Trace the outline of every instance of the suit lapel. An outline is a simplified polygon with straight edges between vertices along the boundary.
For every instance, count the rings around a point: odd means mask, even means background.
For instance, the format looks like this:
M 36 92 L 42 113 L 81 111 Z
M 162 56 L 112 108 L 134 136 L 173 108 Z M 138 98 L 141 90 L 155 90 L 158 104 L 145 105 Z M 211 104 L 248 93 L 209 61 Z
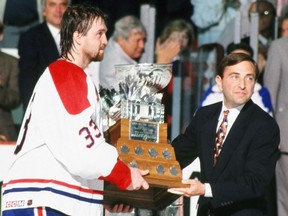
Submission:
M 202 166 L 204 166 L 207 173 L 207 176 L 212 176 L 213 171 L 212 160 L 213 162 L 214 149 L 214 145 L 216 133 L 216 129 L 218 122 L 218 118 L 220 114 L 222 105 L 222 103 L 219 103 L 211 113 L 210 109 L 211 115 L 208 115 L 206 121 L 203 122 L 202 132 L 201 139 L 201 143 L 204 145 L 201 145 L 202 150 L 200 151 L 202 155 L 199 157 L 203 158 L 202 162 L 201 160 Z
M 43 23 L 43 29 L 42 27 L 43 35 L 47 36 L 46 37 L 42 37 L 42 43 L 41 43 L 43 46 L 44 47 L 43 52 L 45 52 L 45 55 L 48 60 L 48 62 L 52 62 L 59 58 L 59 56 L 60 56 L 58 51 L 57 46 L 53 37 L 47 25 L 47 23 Z

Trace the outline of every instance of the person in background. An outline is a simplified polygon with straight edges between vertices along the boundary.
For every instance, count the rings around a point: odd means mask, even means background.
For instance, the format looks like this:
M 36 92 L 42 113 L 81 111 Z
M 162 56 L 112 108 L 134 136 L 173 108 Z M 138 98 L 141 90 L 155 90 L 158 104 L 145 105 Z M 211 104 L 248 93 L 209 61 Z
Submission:
M 288 14 L 284 15 L 280 18 L 281 23 L 280 21 L 281 24 L 280 27 L 280 33 L 281 37 L 287 37 L 288 35 Z
M 49 64 L 56 60 L 60 57 L 59 51 L 60 35 L 60 26 L 63 14 L 69 4 L 69 0 L 43 0 L 43 4 L 42 13 L 45 20 L 44 22 L 32 28 L 26 32 L 21 35 L 18 46 L 19 60 L 19 78 L 20 98 L 23 105 L 24 113 L 29 102 L 31 96 L 36 83 L 41 75 Z
M 0 134 L 2 135 L 0 139 L 5 141 L 9 140 L 12 141 L 16 141 L 17 133 L 12 116 L 12 110 L 20 105 L 20 95 L 18 85 L 18 59 L 2 52 L 0 52 Z M 0 20 L 0 42 L 3 38 L 3 31 L 4 25 Z
M 251 98 L 253 101 L 255 103 L 265 111 L 268 113 L 272 116 L 273 116 L 273 110 L 271 98 L 270 94 L 267 88 L 259 83 L 257 81 L 254 88 L 253 94 Z M 209 105 L 223 100 L 223 94 L 219 89 L 217 84 L 216 84 L 211 87 L 207 89 L 202 98 L 199 105 L 200 107 L 203 106 Z M 253 57 L 253 50 L 248 44 L 244 43 L 234 44 L 235 43 L 231 44 L 227 47 L 227 54 L 234 53 L 243 53 Z
M 283 37 L 273 41 L 269 48 L 267 61 L 265 69 L 264 78 L 264 84 L 268 89 L 271 95 L 272 104 L 274 109 L 274 115 L 276 120 L 279 125 L 280 129 L 281 139 L 280 147 L 281 155 L 277 163 L 276 170 L 276 179 L 277 199 L 278 215 L 283 216 L 288 215 L 288 205 L 287 201 L 288 197 L 288 171 L 288 135 L 287 131 L 288 125 L 288 97 L 287 99 L 288 90 L 287 86 L 288 80 L 288 37 L 283 36 Z
M 249 8 L 249 16 L 253 13 L 258 13 L 259 15 L 259 45 L 266 47 L 267 49 L 274 38 L 274 23 L 276 15 L 276 10 L 274 4 L 268 1 L 264 0 L 257 0 L 259 1 L 252 2 Z M 261 50 L 261 46 L 259 47 Z
M 146 41 L 146 29 L 142 22 L 136 17 L 132 15 L 127 15 L 118 20 L 115 24 L 114 31 L 111 37 L 105 50 L 105 56 L 99 67 L 99 81 L 98 83 L 100 91 L 100 95 L 103 95 L 102 91 L 105 90 L 116 92 L 120 92 L 119 83 L 116 76 L 115 65 L 120 64 L 138 64 L 141 57 L 143 55 Z M 156 63 L 171 63 L 174 57 L 178 55 L 181 46 L 178 40 L 168 40 L 160 45 L 160 40 L 157 40 L 156 47 Z M 103 108 L 104 131 L 106 130 L 115 123 L 117 119 L 113 119 Z
M 115 64 L 136 64 L 144 52 L 144 50 L 146 39 L 146 30 L 142 22 L 136 17 L 132 15 L 128 15 L 118 20 L 115 24 L 114 31 L 112 37 L 109 39 L 108 44 L 105 50 L 106 54 L 103 60 L 100 64 L 99 83 L 103 88 L 119 90 L 118 82 L 115 76 Z
M 85 4 L 79 4 L 67 8 L 63 16 L 61 30 L 61 58 L 49 65 L 41 76 L 36 85 L 24 117 L 14 154 L 14 161 L 3 181 L 2 192 L 2 216 L 15 215 L 42 215 L 99 216 L 103 215 L 104 180 L 117 185 L 120 189 L 127 190 L 148 189 L 149 185 L 142 176 L 148 174 L 148 170 L 127 167 L 118 157 L 118 153 L 115 147 L 105 142 L 102 129 L 101 106 L 98 93 L 92 80 L 84 73 L 84 68 L 92 61 L 102 61 L 104 54 L 104 50 L 107 43 L 106 34 L 107 30 L 106 23 L 107 17 L 100 9 Z M 130 207 L 124 209 L 122 204 L 107 208 L 112 211 L 129 211 Z M 15 200 L 19 201 L 15 206 Z
M 195 80 L 195 75 L 193 71 L 191 62 L 190 57 L 193 47 L 194 35 L 194 30 L 191 24 L 186 21 L 182 19 L 177 19 L 168 23 L 159 37 L 160 46 L 170 41 L 178 41 L 180 45 L 180 49 L 178 53 L 172 60 L 172 70 L 173 76 L 171 80 L 167 87 L 163 91 L 164 93 L 162 101 L 165 106 L 165 121 L 168 126 L 168 139 L 171 139 L 170 135 L 171 133 L 172 108 L 173 90 L 174 92 L 173 84 L 174 80 L 174 76 L 183 78 L 182 82 L 181 95 L 184 97 L 180 100 L 183 102 L 182 106 L 182 112 L 181 121 L 185 126 L 186 120 L 189 121 L 189 118 L 183 113 L 192 113 L 193 102 L 191 101 L 195 92 L 193 92 L 193 88 Z
M 100 64 L 99 81 L 99 85 L 107 89 L 115 89 L 117 92 L 119 89 L 118 82 L 115 75 L 115 65 L 120 64 L 137 64 L 144 52 L 145 45 L 146 39 L 146 31 L 145 27 L 141 21 L 136 17 L 131 15 L 127 15 L 118 20 L 115 24 L 114 31 L 111 37 L 108 42 L 106 50 L 105 49 L 106 54 L 103 60 Z M 158 40 L 156 47 L 156 63 L 171 63 L 174 57 L 179 53 L 180 49 L 180 45 L 178 41 L 169 41 L 161 46 Z
M 168 191 L 179 194 L 180 193 L 187 197 L 199 195 L 197 215 L 202 216 L 212 215 L 219 216 L 233 216 L 231 215 L 244 216 L 250 215 L 257 216 L 264 216 L 267 212 L 267 202 L 266 198 L 267 188 L 273 178 L 276 164 L 279 154 L 278 146 L 280 141 L 280 135 L 279 128 L 275 120 L 267 113 L 254 103 L 251 99 L 259 72 L 256 62 L 248 55 L 241 53 L 232 53 L 223 58 L 218 67 L 216 81 L 224 96 L 224 100 L 220 102 L 207 106 L 202 107 L 197 110 L 190 124 L 184 133 L 175 138 L 172 143 L 175 151 L 176 157 L 180 164 L 181 168 L 183 168 L 190 164 L 195 158 L 199 157 L 201 169 L 201 176 L 199 180 L 193 179 L 183 180 L 182 183 L 190 187 L 182 188 L 170 188 Z
M 229 35 L 235 30 L 230 27 L 230 23 L 234 22 L 237 12 L 240 11 L 242 15 L 248 6 L 251 2 L 251 0 L 216 0 L 212 1 L 208 0 L 190 0 L 193 7 L 193 13 L 191 17 L 192 22 L 196 25 L 198 32 L 198 45 L 201 46 L 205 44 L 215 43 L 219 43 L 223 46 L 225 50 L 226 46 L 226 41 L 219 42 L 223 37 L 222 33 L 223 33 L 225 29 L 229 26 Z M 229 43 L 234 39 L 230 40 L 228 35 L 224 35 Z M 244 24 L 243 28 L 247 27 Z
M 4 31 L 4 40 L 0 42 L 0 48 L 17 48 L 18 43 L 20 35 L 43 20 L 41 13 L 41 4 L 42 0 L 0 0 L 0 20 L 3 20 L 4 26 L 5 26 Z
M 271 2 L 264 0 L 257 0 L 259 1 L 252 2 L 249 8 L 249 17 L 251 13 L 256 13 L 256 11 L 259 15 L 259 24 L 258 45 L 258 52 L 257 61 L 260 73 L 260 75 L 258 79 L 258 82 L 263 85 L 263 79 L 265 68 L 267 58 L 267 54 L 269 47 L 271 43 L 275 38 L 274 37 L 274 24 L 276 15 L 276 11 L 275 6 Z M 240 40 L 245 43 L 250 44 L 250 35 L 249 37 L 245 37 Z

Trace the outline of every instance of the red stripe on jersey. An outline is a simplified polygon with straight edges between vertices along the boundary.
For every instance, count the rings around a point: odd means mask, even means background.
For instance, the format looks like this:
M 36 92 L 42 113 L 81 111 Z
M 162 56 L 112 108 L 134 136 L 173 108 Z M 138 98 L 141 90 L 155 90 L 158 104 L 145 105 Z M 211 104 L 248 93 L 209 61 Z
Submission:
M 126 165 L 120 160 L 118 160 L 112 171 L 108 176 L 100 178 L 105 180 L 116 185 L 119 188 L 123 190 L 125 190 L 131 183 L 132 182 L 131 177 L 131 173 L 129 167 Z
M 43 216 L 43 207 L 37 207 L 37 213 L 38 215 L 36 216 Z
M 4 188 L 8 186 L 6 185 L 10 185 L 22 183 L 26 183 L 30 184 L 33 183 L 38 184 L 36 183 L 43 184 L 47 184 L 51 183 L 57 185 L 58 185 L 71 189 L 81 192 L 87 193 L 90 194 L 99 194 L 103 195 L 103 191 L 98 190 L 94 190 L 86 188 L 81 187 L 79 186 L 73 185 L 63 182 L 57 180 L 35 179 L 20 179 L 16 180 L 12 180 L 8 182 L 3 184 L 2 187 Z
M 60 97 L 65 108 L 69 114 L 77 114 L 81 113 L 84 109 L 88 108 L 90 105 L 88 98 L 88 87 L 86 81 L 86 75 L 84 71 L 79 67 L 72 63 L 68 62 L 64 60 L 59 60 L 49 65 L 49 69 L 56 88 Z

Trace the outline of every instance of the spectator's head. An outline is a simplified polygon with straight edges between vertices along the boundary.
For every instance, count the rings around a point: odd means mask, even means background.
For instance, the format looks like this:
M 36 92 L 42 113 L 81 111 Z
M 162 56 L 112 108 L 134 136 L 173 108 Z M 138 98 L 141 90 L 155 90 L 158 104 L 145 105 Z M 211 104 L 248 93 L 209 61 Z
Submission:
M 194 37 L 194 31 L 192 25 L 188 22 L 182 19 L 176 19 L 178 20 L 174 20 L 167 24 L 162 33 L 160 36 L 160 43 L 162 43 L 168 39 L 175 38 L 180 41 L 181 46 L 181 50 L 185 52 L 186 50 L 187 52 L 190 51 L 192 49 L 192 45 Z
M 280 21 L 281 25 L 280 24 L 281 37 L 288 37 L 288 14 L 287 14 L 283 16 L 282 16 Z
M 230 44 L 229 44 L 226 50 L 227 50 L 227 54 L 234 53 L 243 53 L 248 55 L 252 57 L 253 57 L 254 52 L 253 51 L 252 47 L 246 43 L 240 43 L 234 44 L 236 43 L 232 43 Z
M 56 28 L 60 28 L 62 17 L 70 2 L 70 0 L 43 0 L 42 3 L 42 14 L 46 22 L 56 27 Z
M 258 0 L 250 4 L 249 11 L 249 17 L 251 13 L 258 13 L 259 15 L 259 33 L 265 37 L 268 38 L 273 36 L 274 24 L 274 19 L 276 15 L 276 10 L 274 6 L 271 2 L 263 0 Z
M 146 30 L 143 24 L 137 17 L 130 15 L 128 15 L 118 20 L 115 24 L 115 26 L 114 31 L 112 36 L 114 40 L 115 41 L 119 44 L 123 51 L 131 58 L 136 60 L 140 58 L 142 55 L 144 51 L 146 39 Z
M 107 29 L 106 25 L 107 21 L 107 15 L 103 13 L 100 9 L 87 4 L 79 4 L 68 7 L 66 11 L 63 16 L 61 27 L 61 40 L 60 44 L 61 48 L 61 56 L 67 59 L 71 60 L 73 58 L 73 53 L 77 53 L 81 54 L 91 61 L 100 61 L 103 59 L 105 46 L 107 45 L 107 40 L 106 35 Z

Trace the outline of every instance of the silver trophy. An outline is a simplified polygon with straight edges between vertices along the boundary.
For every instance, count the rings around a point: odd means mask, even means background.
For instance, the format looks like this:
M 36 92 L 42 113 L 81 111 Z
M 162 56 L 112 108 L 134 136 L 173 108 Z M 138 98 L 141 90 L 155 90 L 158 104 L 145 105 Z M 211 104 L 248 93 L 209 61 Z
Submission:
M 164 121 L 164 106 L 161 102 L 163 93 L 160 93 L 170 82 L 172 75 L 172 65 L 168 64 L 149 64 L 126 65 L 116 65 L 116 77 L 119 82 L 119 91 L 103 89 L 100 93 L 102 99 L 106 98 L 104 105 L 111 118 L 115 118 L 115 124 L 109 127 L 107 135 L 108 141 L 116 147 L 119 154 L 119 158 L 127 165 L 131 167 L 136 167 L 144 170 L 148 169 L 150 174 L 144 177 L 150 185 L 149 191 L 141 190 L 132 193 L 129 191 L 120 191 L 111 185 L 105 188 L 104 203 L 126 203 L 137 208 L 156 209 L 162 209 L 176 200 L 179 196 L 167 192 L 167 188 L 172 187 L 186 187 L 181 184 L 182 174 L 180 166 L 176 159 L 173 147 L 168 143 L 167 136 L 167 125 Z
M 104 110 L 111 119 L 116 122 L 119 118 L 126 118 L 134 120 L 147 120 L 147 121 L 163 123 L 164 121 L 164 107 L 161 103 L 163 93 L 158 93 L 169 84 L 172 76 L 172 64 L 155 64 L 143 63 L 141 64 L 124 64 L 115 66 L 116 74 L 116 78 L 119 83 L 119 93 L 114 89 L 111 90 L 100 88 L 100 94 Z

